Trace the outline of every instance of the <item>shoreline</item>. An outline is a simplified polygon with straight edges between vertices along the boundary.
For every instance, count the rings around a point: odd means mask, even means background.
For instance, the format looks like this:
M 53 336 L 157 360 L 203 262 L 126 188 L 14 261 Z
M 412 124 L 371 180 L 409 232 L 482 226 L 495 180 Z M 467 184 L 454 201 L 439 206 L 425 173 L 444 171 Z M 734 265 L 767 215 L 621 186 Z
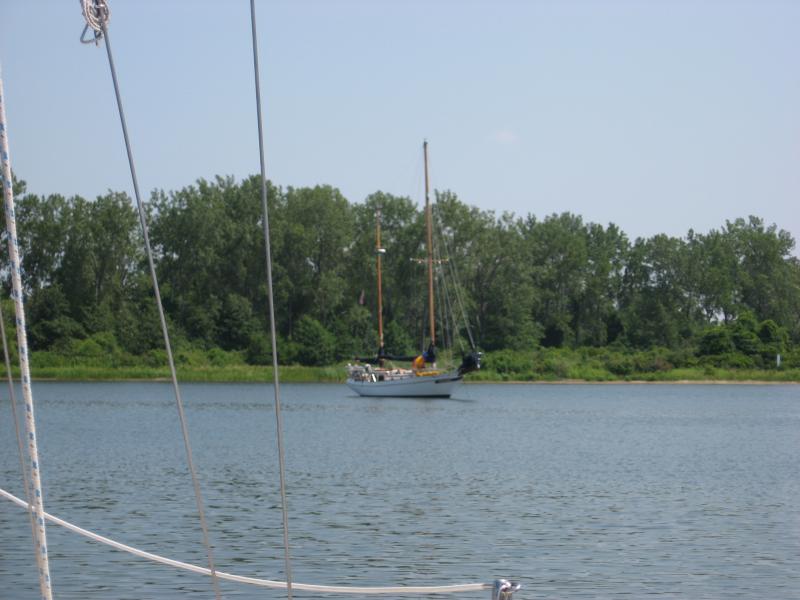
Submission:
M 581 379 L 539 380 L 484 380 L 474 381 L 465 380 L 464 384 L 471 385 L 659 385 L 800 385 L 799 380 L 719 379 L 706 379 L 646 380 L 642 379 L 597 381 Z M 43 377 L 32 377 L 32 382 L 75 383 L 171 383 L 171 377 L 89 377 L 81 378 L 52 376 L 54 377 L 41 376 Z M 179 383 L 189 383 L 240 384 L 244 383 L 259 384 L 272 384 L 272 378 L 257 379 L 221 379 L 188 377 L 182 378 L 178 376 Z M 309 385 L 344 384 L 344 381 L 330 380 L 316 380 L 310 379 L 303 381 L 289 378 L 289 380 L 281 379 L 279 383 L 288 385 L 297 384 Z M 15 383 L 20 381 L 14 378 Z
M 583 369 L 567 365 L 558 372 L 535 372 L 510 369 L 497 370 L 490 368 L 466 375 L 463 381 L 469 385 L 492 384 L 579 385 L 602 384 L 674 384 L 733 385 L 800 384 L 800 369 L 793 367 L 779 370 L 769 369 L 681 368 L 657 371 L 639 371 L 616 375 L 608 370 L 593 367 Z M 30 372 L 34 381 L 114 381 L 125 382 L 134 381 L 167 382 L 171 380 L 169 370 L 163 367 L 142 366 L 64 365 L 34 365 Z M 269 383 L 273 379 L 272 367 L 260 365 L 229 364 L 225 365 L 186 364 L 176 366 L 179 382 L 236 383 Z M 344 364 L 318 367 L 294 365 L 282 365 L 279 369 L 280 383 L 345 383 L 346 375 Z
M 481 381 L 468 381 L 464 383 L 477 385 L 484 384 L 538 385 L 666 385 L 783 385 L 800 385 L 800 381 L 794 380 L 765 380 L 749 379 L 745 380 L 727 379 L 702 379 L 694 380 L 690 379 L 662 380 L 620 380 L 598 381 L 578 379 L 563 379 L 550 381 L 493 381 L 489 380 Z

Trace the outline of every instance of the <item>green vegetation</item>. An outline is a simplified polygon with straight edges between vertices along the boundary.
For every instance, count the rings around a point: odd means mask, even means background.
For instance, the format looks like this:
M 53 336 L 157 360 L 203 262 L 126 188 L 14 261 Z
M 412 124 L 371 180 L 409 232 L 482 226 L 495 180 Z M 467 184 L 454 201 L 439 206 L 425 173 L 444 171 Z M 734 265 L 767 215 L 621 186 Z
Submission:
M 465 205 L 451 192 L 436 193 L 439 248 L 458 269 L 459 293 L 479 348 L 486 352 L 485 369 L 472 377 L 477 380 L 632 380 L 715 379 L 800 380 L 800 268 L 791 234 L 754 217 L 726 222 L 722 228 L 701 235 L 691 230 L 682 238 L 659 235 L 631 240 L 616 226 L 588 223 L 569 213 L 544 217 L 500 215 Z M 411 200 L 376 191 L 362 203 L 350 203 L 334 187 L 280 188 L 269 185 L 279 357 L 287 381 L 341 381 L 343 362 L 377 350 L 375 327 L 374 213 L 381 205 L 383 246 L 387 248 L 383 276 L 386 340 L 388 352 L 402 355 L 419 349 L 427 319 L 423 267 L 408 259 L 422 255 L 424 217 Z M 34 376 L 70 378 L 150 378 L 167 376 L 165 355 L 135 211 L 126 194 L 111 192 L 94 200 L 26 194 L 24 182 L 17 182 L 17 216 Z M 259 179 L 218 178 L 171 192 L 154 191 L 149 205 L 151 238 L 179 371 L 183 379 L 261 381 L 270 378 L 271 348 L 268 336 Z M 11 303 L 2 303 L 9 334 L 13 337 Z M 467 337 L 464 327 L 455 331 L 454 352 Z
M 604 348 L 539 348 L 533 351 L 500 351 L 487 353 L 482 370 L 469 376 L 468 380 L 475 382 L 543 382 L 568 381 L 608 382 L 619 381 L 764 381 L 785 382 L 800 381 L 800 356 L 795 354 L 788 356 L 781 369 L 766 369 L 743 366 L 737 354 L 711 356 L 698 359 L 691 354 L 659 348 L 645 351 L 634 351 Z M 69 359 L 55 353 L 39 352 L 32 355 L 33 373 L 41 379 L 76 380 L 152 380 L 169 378 L 169 368 L 152 360 L 150 365 L 137 363 L 137 357 L 129 357 L 123 361 L 101 357 L 74 356 Z M 177 354 L 179 378 L 183 381 L 204 382 L 272 382 L 272 367 L 245 364 L 245 352 L 226 352 L 215 349 L 208 352 L 196 351 L 182 351 Z M 322 367 L 287 365 L 279 367 L 282 382 L 307 383 L 341 383 L 346 378 L 343 364 Z
M 582 348 L 573 350 L 561 348 L 541 348 L 530 352 L 501 351 L 487 354 L 485 362 L 485 369 L 471 376 L 471 380 L 496 381 L 546 381 L 575 380 L 601 382 L 606 381 L 774 381 L 800 381 L 800 354 L 795 353 L 783 362 L 781 369 L 768 369 L 741 365 L 737 355 L 712 356 L 698 357 L 684 351 L 656 348 L 644 351 L 633 351 L 616 348 Z

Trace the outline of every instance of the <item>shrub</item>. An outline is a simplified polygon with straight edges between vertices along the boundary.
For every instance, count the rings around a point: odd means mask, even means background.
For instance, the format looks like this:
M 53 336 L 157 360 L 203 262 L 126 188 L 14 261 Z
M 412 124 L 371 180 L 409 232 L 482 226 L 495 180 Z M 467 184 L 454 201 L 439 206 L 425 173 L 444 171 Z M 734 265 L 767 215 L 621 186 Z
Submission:
M 656 348 L 643 352 L 638 352 L 632 356 L 635 373 L 651 373 L 667 371 L 673 368 L 672 364 L 668 359 L 669 351 L 663 348 Z
M 797 347 L 783 355 L 782 354 L 781 368 L 800 368 L 800 347 Z
M 298 321 L 293 333 L 293 340 L 297 345 L 297 359 L 301 364 L 309 366 L 323 366 L 335 362 L 335 338 L 318 320 L 305 316 Z
M 75 340 L 72 345 L 73 354 L 78 357 L 83 358 L 98 358 L 106 355 L 101 345 L 94 338 L 89 338 L 82 340 Z
M 571 362 L 566 352 L 553 349 L 542 353 L 542 359 L 537 368 L 542 374 L 555 376 L 557 378 L 567 378 L 570 372 Z
M 766 365 L 775 366 L 776 354 L 785 354 L 788 343 L 788 333 L 784 328 L 779 327 L 773 320 L 769 319 L 762 322 L 759 326 L 757 333 L 758 337 L 761 342 L 761 355 L 763 360 Z
M 758 328 L 758 324 L 752 314 L 748 312 L 743 312 L 731 326 L 733 343 L 738 351 L 745 354 L 750 355 L 758 354 L 761 350 L 761 342 L 755 332 Z
M 33 323 L 29 328 L 29 337 L 31 349 L 35 350 L 51 348 L 65 341 L 84 338 L 86 335 L 85 329 L 76 321 L 70 317 L 61 315 L 51 320 L 41 321 L 33 321 Z
M 174 358 L 176 365 L 189 366 L 206 366 L 208 363 L 208 358 L 204 349 L 200 348 L 196 348 L 189 345 L 182 345 L 177 347 L 174 353 Z
M 213 348 L 207 352 L 207 359 L 209 364 L 213 366 L 227 366 L 241 364 L 242 360 L 241 353 L 233 351 L 225 351 L 219 348 Z
M 519 375 L 524 374 L 529 374 L 533 369 L 534 364 L 532 355 L 528 353 L 505 350 L 487 353 L 483 362 L 483 368 L 494 371 L 499 374 Z
M 270 364 L 272 359 L 271 342 L 266 334 L 259 332 L 251 336 L 245 355 L 246 363 L 252 365 L 266 365 Z
M 702 356 L 726 354 L 735 351 L 735 346 L 729 328 L 722 325 L 710 326 L 704 331 L 699 343 L 698 353 Z
M 737 352 L 729 352 L 729 353 L 705 356 L 700 359 L 700 364 L 706 367 L 744 369 L 753 368 L 756 366 L 754 358 Z
M 605 362 L 606 369 L 612 373 L 619 376 L 627 376 L 632 374 L 635 369 L 635 363 L 632 356 L 613 353 L 606 357 Z
M 144 364 L 149 367 L 154 367 L 159 368 L 168 366 L 166 351 L 163 349 L 158 348 L 150 350 L 142 356 Z

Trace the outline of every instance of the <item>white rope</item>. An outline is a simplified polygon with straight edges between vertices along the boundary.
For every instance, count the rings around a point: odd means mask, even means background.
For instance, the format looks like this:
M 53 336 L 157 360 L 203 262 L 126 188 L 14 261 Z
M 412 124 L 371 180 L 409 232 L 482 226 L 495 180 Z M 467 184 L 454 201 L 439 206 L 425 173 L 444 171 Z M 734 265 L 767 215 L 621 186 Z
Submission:
M 103 29 L 107 24 L 110 18 L 110 9 L 104 0 L 80 0 L 83 15 L 86 21 L 86 25 L 81 36 L 81 43 L 93 43 L 98 44 L 103 35 Z M 93 32 L 93 37 L 90 39 L 85 36 L 90 28 Z
M 334 586 L 294 583 L 290 584 L 294 590 L 324 593 L 370 594 L 422 594 L 451 593 L 480 591 L 492 589 L 492 584 L 476 583 L 439 586 L 396 586 L 392 587 Z M 92 532 L 44 512 L 44 517 L 51 522 L 92 540 L 148 560 L 206 576 L 211 575 L 211 571 L 207 568 L 171 559 L 138 549 Z M 215 575 L 220 579 L 262 587 L 277 589 L 287 589 L 286 582 L 237 575 L 217 570 Z M 0 496 L 26 509 L 28 504 L 23 500 L 0 488 Z
M 6 118 L 3 94 L 2 77 L 0 72 L 0 162 L 2 162 L 2 182 L 5 204 L 5 213 L 12 284 L 12 295 L 15 305 L 18 350 L 23 398 L 25 405 L 25 418 L 32 489 L 36 552 L 41 592 L 43 600 L 52 600 L 52 593 L 45 526 L 42 488 L 33 401 L 28 354 L 28 349 L 21 277 L 21 265 L 19 256 L 8 139 L 6 133 Z

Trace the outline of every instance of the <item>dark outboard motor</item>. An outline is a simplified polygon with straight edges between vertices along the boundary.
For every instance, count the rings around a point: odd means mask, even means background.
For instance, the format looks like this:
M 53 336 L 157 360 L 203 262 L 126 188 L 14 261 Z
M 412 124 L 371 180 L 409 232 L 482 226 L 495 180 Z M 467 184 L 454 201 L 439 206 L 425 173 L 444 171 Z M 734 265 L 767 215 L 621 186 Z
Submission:
M 436 362 L 436 351 L 435 346 L 431 343 L 426 351 L 424 351 L 422 355 L 425 363 L 431 364 Z
M 480 369 L 480 364 L 482 353 L 478 352 L 472 352 L 463 356 L 462 362 L 458 369 L 458 374 L 462 376 L 466 374 Z

